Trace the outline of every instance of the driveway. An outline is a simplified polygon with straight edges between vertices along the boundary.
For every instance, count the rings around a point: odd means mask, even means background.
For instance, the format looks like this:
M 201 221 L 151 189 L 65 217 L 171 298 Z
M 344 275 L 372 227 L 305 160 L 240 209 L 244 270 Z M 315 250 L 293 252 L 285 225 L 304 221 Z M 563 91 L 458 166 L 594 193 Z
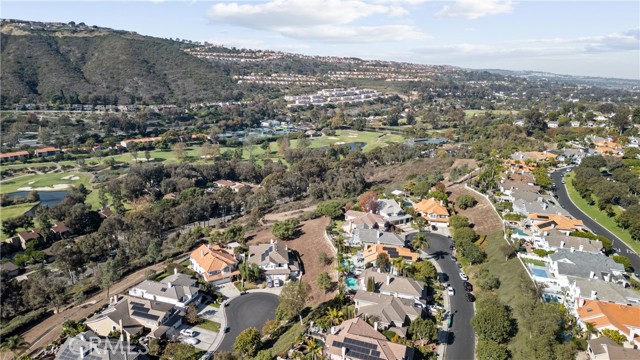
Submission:
M 200 328 L 196 326 L 186 325 L 188 324 L 182 324 L 178 329 L 178 331 L 185 329 L 192 329 L 195 334 L 193 337 L 199 340 L 199 343 L 193 346 L 199 349 L 207 351 L 210 350 L 215 340 L 218 335 L 218 333 Z M 185 337 L 180 334 L 179 341 Z
M 427 232 L 430 248 L 422 249 L 437 261 L 443 272 L 447 274 L 448 278 L 448 283 L 455 289 L 455 295 L 449 297 L 451 314 L 453 314 L 453 320 L 452 325 L 449 329 L 449 342 L 445 352 L 444 358 L 452 360 L 465 359 L 474 359 L 475 349 L 475 336 L 470 323 L 471 319 L 474 315 L 474 310 L 473 303 L 467 301 L 463 284 L 463 282 L 459 276 L 460 270 L 456 263 L 449 258 L 450 254 L 449 247 L 452 243 L 451 239 L 441 235 Z
M 279 297 L 273 294 L 264 292 L 253 292 L 237 297 L 230 302 L 225 311 L 229 332 L 224 335 L 222 342 L 217 350 L 222 351 L 233 351 L 233 347 L 236 337 L 246 328 L 254 327 L 260 330 L 266 321 L 275 318 L 275 311 L 279 303 Z
M 580 210 L 570 199 L 567 192 L 566 184 L 562 184 L 565 169 L 554 171 L 551 176 L 553 181 L 556 185 L 556 196 L 560 205 L 570 213 L 574 217 L 583 221 L 586 226 L 593 232 L 598 235 L 602 235 L 610 239 L 618 254 L 629 258 L 631 262 L 634 272 L 640 271 L 640 256 L 637 254 L 621 240 L 616 236 Z

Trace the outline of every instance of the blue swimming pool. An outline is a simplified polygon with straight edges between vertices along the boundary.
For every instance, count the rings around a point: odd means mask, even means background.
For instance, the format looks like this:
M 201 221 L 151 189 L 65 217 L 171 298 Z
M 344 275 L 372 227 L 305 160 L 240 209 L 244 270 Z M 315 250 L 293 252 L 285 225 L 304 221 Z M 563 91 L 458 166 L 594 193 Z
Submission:
M 548 274 L 547 274 L 546 270 L 538 268 L 532 268 L 531 271 L 533 275 L 538 277 L 545 278 L 549 278 Z
M 359 286 L 357 284 L 357 279 L 353 277 L 346 277 L 345 280 L 346 285 L 348 289 L 353 290 L 358 290 L 359 288 Z

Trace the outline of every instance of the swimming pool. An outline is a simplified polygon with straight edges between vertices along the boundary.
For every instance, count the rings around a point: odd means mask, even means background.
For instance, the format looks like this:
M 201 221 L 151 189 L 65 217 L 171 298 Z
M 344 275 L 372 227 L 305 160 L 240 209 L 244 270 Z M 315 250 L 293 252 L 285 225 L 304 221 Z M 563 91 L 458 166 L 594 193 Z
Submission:
M 348 289 L 353 290 L 358 290 L 359 288 L 359 286 L 357 284 L 357 278 L 351 277 L 346 277 L 345 280 L 346 285 Z
M 533 275 L 538 277 L 545 278 L 549 278 L 549 277 L 545 269 L 537 268 L 532 268 L 531 271 Z

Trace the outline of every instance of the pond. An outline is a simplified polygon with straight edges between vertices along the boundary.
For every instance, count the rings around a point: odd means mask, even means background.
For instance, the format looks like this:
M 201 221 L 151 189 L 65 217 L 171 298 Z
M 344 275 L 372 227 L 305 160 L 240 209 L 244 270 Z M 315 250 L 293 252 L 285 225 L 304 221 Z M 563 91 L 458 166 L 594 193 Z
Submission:
M 349 146 L 351 149 L 355 149 L 356 147 L 361 148 L 362 148 L 367 145 L 366 144 L 365 142 L 350 142 L 343 145 Z
M 58 204 L 62 202 L 64 198 L 67 194 L 67 191 L 39 191 L 40 203 L 38 206 L 48 206 L 50 207 Z M 27 191 L 20 191 L 18 192 L 13 192 L 8 194 L 9 198 L 18 197 L 24 197 L 28 196 L 29 192 Z M 25 215 L 33 217 L 37 206 L 25 213 Z

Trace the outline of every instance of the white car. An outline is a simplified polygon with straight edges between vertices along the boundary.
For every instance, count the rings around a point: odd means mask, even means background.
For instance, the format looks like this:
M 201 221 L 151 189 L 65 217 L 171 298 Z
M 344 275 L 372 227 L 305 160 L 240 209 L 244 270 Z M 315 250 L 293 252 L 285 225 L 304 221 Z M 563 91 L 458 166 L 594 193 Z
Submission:
M 464 272 L 460 272 L 459 274 L 460 278 L 464 281 L 468 281 L 468 277 Z
M 180 334 L 184 336 L 191 337 L 195 336 L 196 332 L 190 329 L 182 329 L 180 332 Z
M 184 344 L 195 345 L 199 343 L 200 342 L 197 338 L 191 337 L 186 337 L 181 340 Z
M 448 294 L 452 296 L 456 293 L 455 292 L 454 289 L 450 286 L 448 286 L 447 291 L 448 289 Z

